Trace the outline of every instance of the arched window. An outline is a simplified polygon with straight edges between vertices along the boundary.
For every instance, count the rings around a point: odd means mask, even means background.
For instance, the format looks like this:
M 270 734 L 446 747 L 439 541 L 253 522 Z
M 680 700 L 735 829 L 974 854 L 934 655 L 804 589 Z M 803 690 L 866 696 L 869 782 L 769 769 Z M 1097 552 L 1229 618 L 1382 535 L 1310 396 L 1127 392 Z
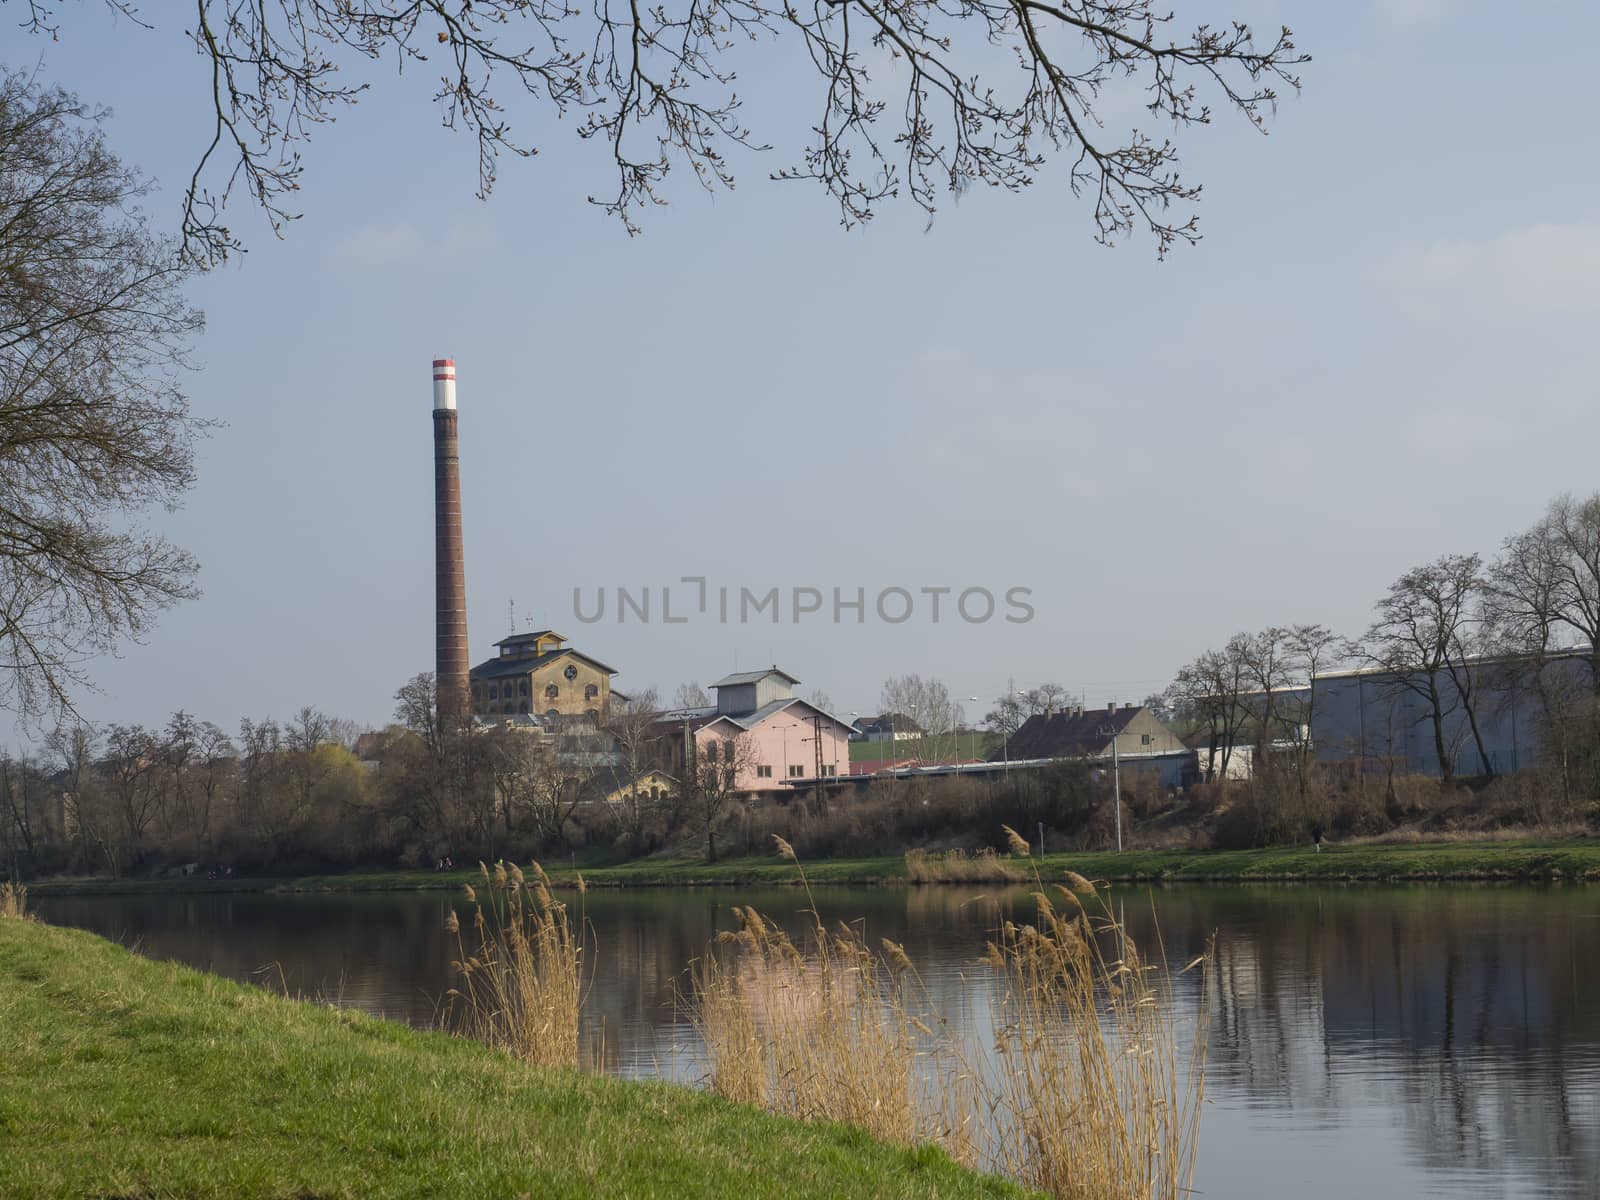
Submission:
M 498 699 L 498 688 L 495 686 L 491 686 L 488 691 L 488 696 L 490 700 L 494 700 Z
M 520 713 L 525 714 L 530 713 L 530 706 L 528 701 L 524 700 L 519 703 L 518 708 Z
M 513 705 L 509 702 L 504 705 L 503 711 L 505 715 L 510 715 L 513 713 Z
M 552 684 L 545 689 L 545 696 L 549 699 L 556 699 L 559 695 L 559 686 Z
M 599 689 L 597 685 L 591 684 L 586 686 L 585 695 L 585 699 L 593 699 L 597 697 L 599 693 Z
M 545 714 L 547 718 L 553 720 L 559 717 L 559 714 L 557 710 L 552 708 Z
M 528 696 L 530 693 L 530 685 L 527 679 L 519 680 L 518 691 L 521 696 Z

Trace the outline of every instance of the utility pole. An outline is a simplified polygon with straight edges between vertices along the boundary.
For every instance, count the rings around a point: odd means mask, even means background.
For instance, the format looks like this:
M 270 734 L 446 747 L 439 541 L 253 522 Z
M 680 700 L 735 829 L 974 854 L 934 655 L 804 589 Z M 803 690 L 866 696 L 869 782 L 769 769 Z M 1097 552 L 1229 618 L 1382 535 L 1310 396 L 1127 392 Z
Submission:
M 1119 853 L 1122 849 L 1122 838 L 1120 778 L 1120 759 L 1118 743 L 1118 733 L 1115 722 L 1109 721 L 1101 727 L 1103 732 L 1110 736 L 1113 761 L 1113 795 L 1116 847 Z
M 826 804 L 823 787 L 824 755 L 822 741 L 822 724 L 825 718 L 819 714 L 812 717 L 813 732 L 815 776 L 814 791 L 814 798 L 818 812 L 823 811 Z
M 1116 840 L 1116 848 L 1119 853 L 1122 849 L 1122 826 L 1120 812 L 1121 807 L 1120 790 L 1120 761 L 1117 735 L 1113 733 L 1112 742 L 1114 777 L 1114 805 Z

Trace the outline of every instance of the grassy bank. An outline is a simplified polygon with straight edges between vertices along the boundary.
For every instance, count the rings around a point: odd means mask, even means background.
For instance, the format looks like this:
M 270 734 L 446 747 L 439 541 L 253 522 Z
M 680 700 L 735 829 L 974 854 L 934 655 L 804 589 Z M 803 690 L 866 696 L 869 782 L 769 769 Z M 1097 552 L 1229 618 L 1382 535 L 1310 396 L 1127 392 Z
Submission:
M 1506 880 L 1511 881 L 1600 880 L 1600 837 L 1576 839 L 1329 845 L 1319 854 L 1308 847 L 1239 851 L 1172 851 L 1080 852 L 1045 855 L 1037 861 L 1048 878 L 1072 869 L 1092 878 L 1124 882 L 1252 882 Z M 41 881 L 30 885 L 33 896 L 226 891 L 370 891 L 456 888 L 476 878 L 476 870 L 451 872 L 415 871 L 365 872 L 299 878 L 214 881 L 112 880 Z M 580 870 L 589 885 L 621 887 L 784 884 L 795 882 L 794 867 L 775 856 L 727 858 L 711 865 L 697 858 L 650 858 L 613 866 L 546 864 L 556 883 L 572 883 Z M 826 860 L 807 864 L 807 873 L 815 884 L 891 884 L 911 882 L 903 855 Z
M 86 933 L 9 919 L 0 923 L 0 1194 L 10 1199 L 89 1196 L 278 1197 L 540 1196 L 749 1196 L 771 1194 L 854 1197 L 1008 1196 L 1020 1194 L 1001 1181 L 968 1174 L 939 1152 L 892 1149 L 852 1130 L 780 1119 L 688 1089 L 531 1068 L 470 1042 L 345 1012 L 293 1002 L 175 965 L 151 962 Z

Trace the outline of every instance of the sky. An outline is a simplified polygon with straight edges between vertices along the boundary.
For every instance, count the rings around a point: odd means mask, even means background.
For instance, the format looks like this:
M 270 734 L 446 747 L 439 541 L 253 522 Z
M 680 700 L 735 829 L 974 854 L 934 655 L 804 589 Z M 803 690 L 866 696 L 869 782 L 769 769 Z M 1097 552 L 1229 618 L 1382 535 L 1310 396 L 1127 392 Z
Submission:
M 1261 137 L 1231 113 L 1181 136 L 1185 173 L 1203 184 L 1202 241 L 1159 261 L 1147 237 L 1104 248 L 1058 168 L 1022 195 L 973 191 L 928 217 L 905 203 L 850 231 L 820 187 L 768 181 L 789 148 L 733 158 L 738 188 L 709 197 L 681 179 L 635 237 L 584 199 L 613 186 L 603 152 L 563 123 L 522 115 L 539 156 L 505 163 L 489 201 L 475 199 L 475 145 L 441 127 L 423 82 L 366 67 L 375 89 L 310 143 L 296 220 L 281 240 L 241 201 L 229 213 L 249 252 L 191 285 L 208 318 L 188 387 L 196 414 L 224 423 L 199 447 L 199 481 L 183 510 L 150 521 L 200 558 L 202 597 L 168 612 L 148 639 L 88 665 L 98 689 L 79 702 L 90 721 L 159 724 L 180 707 L 225 726 L 312 706 L 368 726 L 387 722 L 398 686 L 433 665 L 431 359 L 457 361 L 469 624 L 475 662 L 512 629 L 552 627 L 619 672 L 614 686 L 635 693 L 776 663 L 847 713 L 876 711 L 885 678 L 910 672 L 941 679 L 977 718 L 1008 688 L 1055 681 L 1095 705 L 1159 691 L 1181 665 L 1240 630 L 1311 621 L 1357 635 L 1394 577 L 1445 552 L 1492 552 L 1562 491 L 1594 491 L 1600 427 L 1600 147 L 1589 90 L 1600 9 L 1582 0 L 1528 0 L 1514 22 L 1489 0 L 1186 0 L 1180 18 L 1287 23 L 1314 58 Z M 206 140 L 206 75 L 174 6 L 149 5 L 146 30 L 86 2 L 64 7 L 59 41 L 5 32 L 0 63 L 29 67 L 111 109 L 110 144 L 160 185 L 145 207 L 157 228 L 176 229 L 181 191 Z M 766 46 L 744 85 L 750 123 L 776 141 L 817 109 L 819 88 L 785 41 Z M 741 588 L 758 600 L 777 587 L 779 608 L 741 612 Z M 618 613 L 617 588 L 652 606 Z

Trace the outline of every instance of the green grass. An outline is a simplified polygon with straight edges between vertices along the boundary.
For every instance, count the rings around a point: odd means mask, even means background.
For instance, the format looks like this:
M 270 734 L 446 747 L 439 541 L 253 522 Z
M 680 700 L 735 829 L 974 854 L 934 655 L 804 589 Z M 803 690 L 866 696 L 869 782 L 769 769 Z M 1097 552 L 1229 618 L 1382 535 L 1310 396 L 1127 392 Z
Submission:
M 788 1121 L 668 1084 L 628 1083 L 571 1072 L 533 1069 L 472 1042 L 283 998 L 174 965 L 148 961 L 85 932 L 0 920 L 0 1195 L 12 1200 L 55 1197 L 327 1199 L 404 1197 L 667 1197 L 671 1196 L 994 1197 L 1019 1195 L 1005 1182 L 964 1172 L 939 1151 L 894 1149 L 844 1127 Z
M 1310 846 L 1246 851 L 1109 851 L 1048 854 L 1037 862 L 1046 879 L 1073 870 L 1095 879 L 1116 880 L 1222 881 L 1508 879 L 1600 879 L 1600 839 L 1326 846 L 1319 855 Z M 795 868 L 775 857 L 727 859 L 714 865 L 688 860 L 647 859 L 619 866 L 586 870 L 583 877 L 592 884 L 625 886 L 793 882 Z M 905 859 L 897 856 L 806 862 L 806 876 L 814 883 L 885 883 L 906 881 Z M 558 881 L 571 872 L 551 871 Z
M 1241 851 L 1104 851 L 1046 855 L 1038 864 L 1047 877 L 1072 869 L 1093 878 L 1120 881 L 1168 880 L 1193 882 L 1506 880 L 1600 879 L 1600 838 L 1329 845 L 1318 855 L 1309 846 Z M 573 883 L 578 872 L 594 886 L 671 886 L 781 884 L 797 882 L 794 866 L 773 855 L 725 858 L 711 865 L 696 857 L 653 857 L 613 866 L 545 864 L 556 883 Z M 228 889 L 284 892 L 452 889 L 477 878 L 477 870 L 440 873 L 425 870 L 342 874 L 291 879 L 230 880 Z M 909 883 L 903 855 L 808 861 L 805 872 L 814 884 L 867 884 Z M 219 884 L 202 881 L 87 881 L 43 881 L 29 885 L 31 896 L 78 895 L 219 890 Z
M 980 732 L 976 734 L 947 735 L 918 739 L 908 739 L 891 742 L 850 742 L 850 763 L 869 767 L 875 762 L 911 758 L 931 760 L 954 757 L 986 759 L 991 752 L 998 752 L 1003 740 L 999 735 L 991 732 Z

